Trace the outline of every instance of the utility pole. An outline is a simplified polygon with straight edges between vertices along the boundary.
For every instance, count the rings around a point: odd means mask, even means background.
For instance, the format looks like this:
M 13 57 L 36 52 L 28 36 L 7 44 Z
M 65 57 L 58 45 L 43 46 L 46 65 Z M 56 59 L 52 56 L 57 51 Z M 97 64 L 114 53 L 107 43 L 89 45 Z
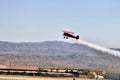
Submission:
M 10 60 L 9 65 L 10 68 L 12 63 L 12 62 Z

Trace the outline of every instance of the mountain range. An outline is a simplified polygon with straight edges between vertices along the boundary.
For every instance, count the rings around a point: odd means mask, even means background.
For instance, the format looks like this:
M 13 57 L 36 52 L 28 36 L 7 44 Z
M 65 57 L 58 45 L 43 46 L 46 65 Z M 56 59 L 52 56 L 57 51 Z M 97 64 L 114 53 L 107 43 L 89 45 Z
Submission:
M 29 66 L 46 67 L 52 67 L 69 68 L 90 68 L 95 69 L 114 70 L 119 69 L 120 71 L 120 57 L 116 57 L 112 55 L 97 50 L 86 46 L 81 44 L 73 43 L 69 43 L 61 41 L 54 41 L 36 42 L 26 42 L 16 43 L 12 42 L 0 41 L 0 64 L 2 64 L 12 66 L 18 65 L 21 66 Z

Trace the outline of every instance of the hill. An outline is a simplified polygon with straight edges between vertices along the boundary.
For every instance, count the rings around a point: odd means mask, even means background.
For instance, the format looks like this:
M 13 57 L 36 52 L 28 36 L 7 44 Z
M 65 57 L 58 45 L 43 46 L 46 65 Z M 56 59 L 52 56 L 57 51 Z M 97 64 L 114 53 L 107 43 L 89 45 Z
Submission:
M 31 66 L 48 67 L 59 67 L 70 68 L 68 67 L 75 68 L 87 68 L 104 69 L 119 69 L 120 71 L 120 58 L 118 57 L 113 56 L 108 54 L 83 45 L 74 43 L 70 43 L 58 41 L 54 41 L 36 42 L 30 42 L 14 43 L 10 42 L 0 41 L 0 64 L 2 64 L 10 66 L 20 65 L 23 66 Z

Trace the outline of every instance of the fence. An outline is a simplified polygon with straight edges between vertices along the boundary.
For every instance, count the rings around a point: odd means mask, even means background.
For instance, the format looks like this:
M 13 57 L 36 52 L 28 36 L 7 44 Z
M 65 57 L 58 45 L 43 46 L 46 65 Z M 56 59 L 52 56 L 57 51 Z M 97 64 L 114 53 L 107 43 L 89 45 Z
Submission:
M 107 76 L 108 79 L 116 80 L 120 80 L 120 74 L 114 73 L 108 73 Z

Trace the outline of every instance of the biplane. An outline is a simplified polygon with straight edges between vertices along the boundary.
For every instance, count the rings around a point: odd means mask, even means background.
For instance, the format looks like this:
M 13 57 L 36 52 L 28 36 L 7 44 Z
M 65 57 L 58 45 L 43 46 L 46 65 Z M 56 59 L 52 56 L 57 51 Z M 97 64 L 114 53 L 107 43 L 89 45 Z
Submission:
M 64 38 L 64 39 L 73 38 L 77 40 L 79 39 L 79 35 L 75 36 L 74 34 L 76 33 L 73 32 L 62 30 Z

